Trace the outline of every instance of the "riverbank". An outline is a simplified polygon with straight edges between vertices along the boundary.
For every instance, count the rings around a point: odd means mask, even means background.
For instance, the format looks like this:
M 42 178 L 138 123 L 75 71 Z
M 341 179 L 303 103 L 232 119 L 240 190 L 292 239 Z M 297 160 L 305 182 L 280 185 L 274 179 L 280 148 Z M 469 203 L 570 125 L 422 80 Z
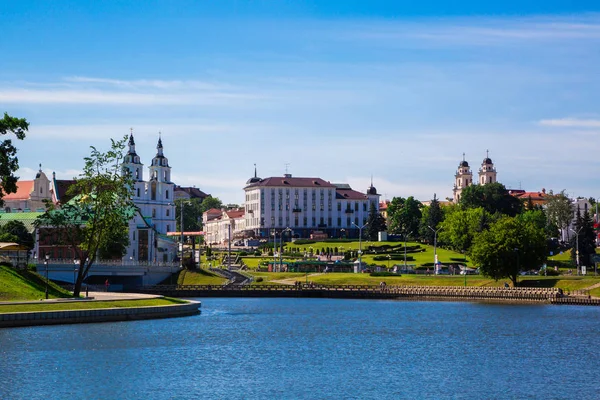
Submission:
M 65 299 L 7 302 L 0 303 L 0 328 L 26 326 L 100 322 L 109 322 L 135 320 L 180 317 L 198 314 L 201 303 L 196 301 L 172 299 L 157 295 L 118 293 L 90 293 L 90 298 L 82 299 Z

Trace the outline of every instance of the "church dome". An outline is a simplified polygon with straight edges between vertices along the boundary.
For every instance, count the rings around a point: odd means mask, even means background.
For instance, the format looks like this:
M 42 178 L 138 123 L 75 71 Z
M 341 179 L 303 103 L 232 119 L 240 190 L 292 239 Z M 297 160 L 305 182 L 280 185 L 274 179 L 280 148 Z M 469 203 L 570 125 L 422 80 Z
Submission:
M 255 176 L 247 180 L 246 184 L 251 184 L 256 183 L 261 181 L 261 178 L 259 178 Z
M 369 195 L 377 195 L 377 189 L 372 185 L 368 188 L 367 193 Z
M 489 165 L 493 164 L 492 160 L 488 157 L 487 157 L 483 160 L 483 164 Z
M 459 167 L 469 167 L 469 165 L 467 161 L 464 160 L 460 162 Z

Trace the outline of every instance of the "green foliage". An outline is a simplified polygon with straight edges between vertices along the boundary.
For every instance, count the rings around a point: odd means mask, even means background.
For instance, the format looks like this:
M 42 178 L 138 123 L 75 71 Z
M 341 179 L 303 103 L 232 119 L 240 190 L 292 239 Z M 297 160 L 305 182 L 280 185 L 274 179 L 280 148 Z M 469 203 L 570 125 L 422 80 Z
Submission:
M 391 233 L 408 235 L 412 236 L 417 235 L 422 214 L 421 212 L 422 204 L 411 196 L 406 199 L 402 198 L 394 197 L 388 206 L 388 229 Z
M 546 204 L 546 212 L 549 220 L 553 222 L 558 228 L 564 229 L 568 229 L 570 223 L 574 212 L 573 206 L 564 189 L 559 193 L 554 195 L 552 191 L 550 191 L 547 197 Z
M 34 239 L 32 235 L 21 221 L 11 220 L 5 224 L 0 227 L 0 237 L 7 234 L 6 238 L 11 236 L 15 239 L 9 241 L 14 242 L 24 246 L 31 250 L 34 246 Z M 4 239 L 0 239 L 0 241 L 5 241 Z
M 19 169 L 18 160 L 16 156 L 17 150 L 13 144 L 11 139 L 5 139 L 0 144 L 0 207 L 4 204 L 2 199 L 6 194 L 15 193 L 17 189 L 16 183 L 19 178 L 13 175 Z M 6 112 L 0 122 L 0 135 L 5 135 L 10 133 L 15 135 L 17 139 L 22 140 L 25 138 L 25 132 L 29 129 L 29 124 L 25 119 L 21 119 L 9 116 Z
M 381 261 L 394 260 L 394 261 L 405 260 L 404 255 L 394 254 L 390 255 L 382 256 L 374 256 L 373 259 L 375 261 Z M 407 261 L 414 261 L 414 257 L 412 256 L 407 255 L 406 258 Z
M 457 251 L 469 253 L 472 244 L 475 237 L 488 228 L 497 217 L 491 215 L 482 208 L 463 209 L 456 206 L 449 210 L 444 220 L 439 226 L 441 229 L 438 235 L 438 241 L 447 245 Z
M 133 194 L 131 189 L 133 185 L 132 176 L 123 170 L 122 162 L 127 136 L 119 141 L 111 140 L 111 149 L 103 153 L 92 146 L 90 156 L 84 158 L 85 163 L 82 174 L 66 193 L 73 198 L 57 210 L 50 204 L 48 210 L 37 219 L 36 223 L 38 227 L 48 228 L 59 243 L 69 245 L 76 249 L 77 257 L 80 261 L 74 293 L 75 297 L 79 295 L 82 284 L 101 249 L 107 250 L 117 248 L 128 244 L 123 236 L 124 228 L 138 210 L 132 200 Z
M 472 185 L 467 187 L 462 191 L 459 204 L 465 208 L 482 208 L 490 214 L 498 213 L 514 217 L 522 211 L 522 205 L 519 199 L 509 194 L 504 185 L 497 182 L 481 185 Z
M 253 281 L 256 282 L 263 282 L 263 277 L 258 277 Z
M 434 193 L 434 197 L 428 207 L 424 207 L 422 211 L 422 216 L 419 230 L 421 239 L 425 240 L 426 242 L 431 244 L 434 243 L 435 235 L 434 230 L 438 230 L 438 226 L 443 220 L 443 213 L 441 209 L 440 204 Z
M 398 277 L 402 275 L 396 273 L 390 272 L 373 272 L 369 274 L 369 275 L 373 277 L 384 277 L 389 276 Z
M 299 239 L 295 241 L 294 244 L 298 245 L 313 244 L 317 242 L 313 240 L 303 239 Z
M 581 215 L 579 207 L 578 206 L 576 214 L 576 221 L 573 229 L 577 233 L 573 233 L 571 240 L 572 251 L 571 252 L 571 258 L 575 263 L 577 259 L 577 249 L 579 252 L 579 266 L 583 265 L 587 266 L 591 265 L 591 256 L 596 254 L 595 235 L 592 218 L 587 210 Z
M 386 230 L 386 225 L 385 220 L 381 214 L 376 210 L 375 203 L 371 202 L 370 206 L 369 215 L 367 220 L 366 233 L 366 239 L 374 241 L 378 240 L 378 233 Z
M 504 217 L 491 225 L 489 230 L 482 232 L 475 238 L 471 252 L 471 256 L 474 262 L 479 268 L 481 273 L 496 280 L 505 278 L 509 278 L 516 287 L 517 279 L 520 271 L 539 267 L 546 261 L 547 249 L 545 234 L 535 223 L 518 218 Z

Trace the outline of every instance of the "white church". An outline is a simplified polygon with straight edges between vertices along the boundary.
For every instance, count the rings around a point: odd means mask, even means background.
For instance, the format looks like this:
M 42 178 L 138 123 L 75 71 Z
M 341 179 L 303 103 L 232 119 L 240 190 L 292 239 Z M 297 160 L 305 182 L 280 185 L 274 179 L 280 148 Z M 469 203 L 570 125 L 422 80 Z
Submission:
M 468 163 L 465 159 L 465 153 L 463 153 L 463 159 L 459 164 L 455 177 L 455 182 L 453 190 L 453 202 L 457 204 L 460 200 L 462 190 L 473 184 L 473 174 Z M 481 166 L 478 173 L 478 184 L 482 185 L 497 182 L 497 174 L 496 169 L 489 155 L 489 151 L 486 151 L 486 156 L 482 162 Z
M 176 230 L 174 191 L 174 184 L 171 180 L 171 168 L 163 152 L 162 140 L 159 135 L 157 147 L 157 152 L 149 168 L 149 176 L 147 181 L 144 180 L 144 169 L 139 157 L 136 152 L 133 134 L 131 134 L 129 140 L 129 150 L 124 159 L 123 166 L 124 173 L 130 173 L 134 180 L 133 195 L 134 202 L 138 208 L 138 213 L 129 223 L 129 235 L 130 243 L 123 261 L 132 261 L 168 262 L 174 260 L 177 254 L 177 242 L 166 235 L 171 232 Z

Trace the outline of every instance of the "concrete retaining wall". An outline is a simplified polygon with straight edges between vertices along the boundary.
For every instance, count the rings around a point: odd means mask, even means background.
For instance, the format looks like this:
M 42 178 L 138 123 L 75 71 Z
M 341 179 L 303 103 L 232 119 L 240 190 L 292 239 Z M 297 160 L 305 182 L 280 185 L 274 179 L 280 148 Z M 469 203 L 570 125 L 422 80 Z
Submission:
M 38 312 L 8 313 L 0 314 L 0 328 L 5 327 L 15 327 L 41 325 L 68 324 L 77 323 L 107 322 L 164 318 L 188 316 L 198 314 L 201 302 L 190 301 L 190 303 L 159 306 L 120 308 L 93 309 Z

